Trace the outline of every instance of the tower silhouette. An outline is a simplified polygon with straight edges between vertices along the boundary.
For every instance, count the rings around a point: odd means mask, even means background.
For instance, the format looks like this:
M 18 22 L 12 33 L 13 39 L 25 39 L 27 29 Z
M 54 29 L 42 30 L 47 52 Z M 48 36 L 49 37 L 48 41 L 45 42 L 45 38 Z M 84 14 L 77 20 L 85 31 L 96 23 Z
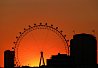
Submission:
M 41 50 L 40 55 L 41 53 L 40 59 L 39 66 L 45 66 L 44 57 L 43 56 L 43 52 Z
M 4 68 L 14 68 L 14 63 L 15 51 L 6 50 L 5 52 L 4 50 Z

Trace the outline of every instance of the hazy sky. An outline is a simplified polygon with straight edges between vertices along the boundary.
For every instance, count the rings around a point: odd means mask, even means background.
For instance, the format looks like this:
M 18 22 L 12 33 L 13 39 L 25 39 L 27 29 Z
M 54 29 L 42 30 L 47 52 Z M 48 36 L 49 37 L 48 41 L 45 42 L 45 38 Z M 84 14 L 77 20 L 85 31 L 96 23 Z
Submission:
M 98 0 L 0 0 L 0 37 L 1 35 L 0 40 L 0 66 L 3 66 L 3 54 L 4 50 L 9 49 L 13 46 L 13 40 L 14 42 L 16 35 L 19 33 L 17 32 L 23 31 L 23 28 L 27 27 L 29 25 L 33 25 L 35 23 L 39 24 L 41 22 L 46 23 L 46 22 L 50 24 L 48 25 L 53 24 L 55 26 L 59 26 L 60 29 L 64 31 L 64 32 L 68 37 L 68 39 L 71 39 L 73 34 L 73 30 L 75 30 L 76 33 L 92 33 L 92 30 L 95 30 L 95 34 L 97 38 L 98 36 Z

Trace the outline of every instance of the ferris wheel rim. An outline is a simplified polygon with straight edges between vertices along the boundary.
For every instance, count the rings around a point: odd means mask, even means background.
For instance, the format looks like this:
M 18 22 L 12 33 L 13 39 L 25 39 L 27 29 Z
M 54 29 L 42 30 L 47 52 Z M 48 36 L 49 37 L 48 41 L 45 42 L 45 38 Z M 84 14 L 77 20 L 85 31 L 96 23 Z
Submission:
M 60 30 L 59 32 L 58 27 L 56 27 L 54 28 L 53 25 L 47 25 L 47 23 L 46 23 L 44 25 L 41 23 L 39 25 L 35 24 L 32 26 L 29 25 L 29 28 L 26 29 L 25 27 L 23 32 L 19 32 L 20 35 L 19 36 L 16 36 L 16 41 L 14 43 L 15 46 L 14 47 L 12 47 L 14 50 L 16 52 L 16 49 L 18 49 L 18 46 L 19 46 L 21 39 L 23 39 L 24 36 L 26 36 L 26 34 L 28 34 L 30 32 L 37 29 L 43 29 L 44 28 L 44 29 L 50 29 L 51 31 L 53 30 L 53 32 L 57 33 L 58 34 L 61 35 L 66 44 L 67 44 L 67 47 L 69 47 L 69 45 L 68 45 L 68 40 L 66 39 L 66 35 L 63 35 L 63 33 L 62 33 L 64 31 Z M 18 60 L 16 61 L 16 66 L 21 66 L 17 64 L 20 63 L 18 58 L 18 52 L 17 52 L 17 56 L 14 57 Z M 42 28 L 39 28 L 42 27 Z M 16 53 L 15 54 L 16 55 Z M 17 57 L 17 58 L 16 57 Z

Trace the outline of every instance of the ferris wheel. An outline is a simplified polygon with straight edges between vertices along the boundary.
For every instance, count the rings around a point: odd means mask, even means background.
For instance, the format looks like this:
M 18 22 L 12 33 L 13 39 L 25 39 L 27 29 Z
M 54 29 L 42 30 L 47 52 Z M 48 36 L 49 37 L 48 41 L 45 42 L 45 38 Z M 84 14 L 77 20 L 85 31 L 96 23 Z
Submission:
M 14 43 L 14 46 L 12 48 L 15 52 L 15 62 L 14 63 L 16 67 L 20 66 L 20 60 L 18 58 L 18 49 L 22 39 L 29 33 L 34 31 L 35 30 L 45 29 L 46 30 L 50 30 L 56 34 L 57 34 L 57 35 L 63 42 L 65 46 L 64 45 L 66 53 L 68 56 L 69 54 L 69 50 L 70 48 L 68 44 L 68 40 L 66 39 L 66 35 L 63 35 L 63 31 L 61 29 L 60 31 L 58 27 L 54 27 L 53 25 L 48 25 L 46 22 L 45 24 L 39 23 L 41 24 L 36 25 L 38 24 L 35 24 L 32 26 L 29 25 L 28 28 L 24 28 L 24 31 L 23 32 L 19 32 L 19 36 L 16 36 L 16 41 L 12 43 Z

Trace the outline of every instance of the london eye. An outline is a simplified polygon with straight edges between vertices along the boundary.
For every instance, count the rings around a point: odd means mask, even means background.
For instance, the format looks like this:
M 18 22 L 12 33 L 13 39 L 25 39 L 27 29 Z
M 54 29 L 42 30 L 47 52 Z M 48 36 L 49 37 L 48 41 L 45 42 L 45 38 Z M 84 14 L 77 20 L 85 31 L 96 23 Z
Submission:
M 47 23 L 43 24 L 41 23 L 39 24 L 35 24 L 32 26 L 29 25 L 28 28 L 24 28 L 23 32 L 19 32 L 19 34 L 20 35 L 16 36 L 16 41 L 12 43 L 14 43 L 14 46 L 11 48 L 14 49 L 15 53 L 15 64 L 16 68 L 18 66 L 20 66 L 21 62 L 20 64 L 19 55 L 19 47 L 21 42 L 24 38 L 24 37 L 30 33 L 31 32 L 35 31 L 36 29 L 36 31 L 39 30 L 45 30 L 52 31 L 52 33 L 55 33 L 63 43 L 64 44 L 64 48 L 67 55 L 69 55 L 69 49 L 68 40 L 66 39 L 66 35 L 64 35 L 62 30 L 59 30 L 59 27 L 55 27 L 52 25 L 48 25 Z

